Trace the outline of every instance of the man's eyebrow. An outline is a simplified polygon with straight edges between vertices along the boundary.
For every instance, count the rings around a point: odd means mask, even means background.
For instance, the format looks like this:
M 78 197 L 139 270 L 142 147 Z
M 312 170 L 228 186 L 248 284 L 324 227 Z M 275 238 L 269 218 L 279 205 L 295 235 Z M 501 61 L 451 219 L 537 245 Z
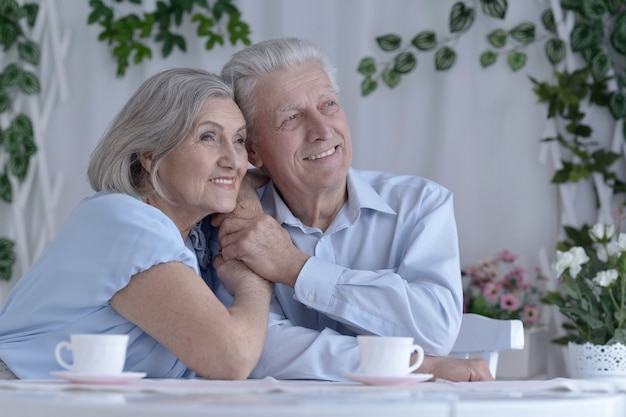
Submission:
M 284 107 L 278 109 L 278 113 L 288 112 L 289 111 L 293 110 L 298 109 L 299 106 L 295 104 L 291 104 L 293 105 L 288 105 Z
M 319 95 L 319 98 L 324 98 L 331 95 L 337 95 L 338 91 L 335 89 L 332 88 L 324 92 Z
M 318 99 L 322 99 L 327 97 L 331 95 L 336 95 L 338 90 L 331 88 L 321 93 L 318 97 Z M 289 111 L 293 110 L 298 109 L 299 106 L 295 104 L 291 105 L 288 105 L 284 107 L 278 109 L 278 113 L 288 112 Z

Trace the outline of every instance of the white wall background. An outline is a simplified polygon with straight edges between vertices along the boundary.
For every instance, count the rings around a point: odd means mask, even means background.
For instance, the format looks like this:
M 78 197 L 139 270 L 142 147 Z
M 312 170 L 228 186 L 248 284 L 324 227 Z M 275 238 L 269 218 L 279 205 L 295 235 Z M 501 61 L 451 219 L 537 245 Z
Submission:
M 350 118 L 355 150 L 353 166 L 430 177 L 454 191 L 463 264 L 469 263 L 504 248 L 520 253 L 522 261 L 531 268 L 538 264 L 538 250 L 546 246 L 551 252 L 559 230 L 555 189 L 550 183 L 552 169 L 539 162 L 540 143 L 545 123 L 545 108 L 537 104 L 528 75 L 547 81 L 552 76 L 540 45 L 530 47 L 528 65 L 517 73 L 510 72 L 503 60 L 490 69 L 481 69 L 477 57 L 486 47 L 484 35 L 497 27 L 510 27 L 524 20 L 536 21 L 542 10 L 549 7 L 546 1 L 511 0 L 505 22 L 480 17 L 475 26 L 455 47 L 459 55 L 455 66 L 447 72 L 435 72 L 431 52 L 418 55 L 418 66 L 394 91 L 384 87 L 366 98 L 360 95 L 361 76 L 356 72 L 359 59 L 371 54 L 381 60 L 389 59 L 376 47 L 374 37 L 394 31 L 409 40 L 418 30 L 433 29 L 442 34 L 447 33 L 448 13 L 454 0 L 314 0 L 238 0 L 238 6 L 252 29 L 252 41 L 287 35 L 311 39 L 327 51 L 338 67 L 343 104 Z M 66 65 L 70 98 L 59 104 L 46 133 L 46 148 L 51 174 L 60 173 L 65 183 L 55 215 L 59 226 L 80 199 L 91 193 L 85 174 L 90 152 L 111 119 L 142 81 L 157 70 L 172 66 L 198 66 L 217 72 L 238 46 L 204 51 L 202 42 L 193 42 L 193 30 L 188 29 L 188 54 L 176 52 L 165 61 L 156 54 L 151 62 L 130 69 L 124 78 L 115 77 L 115 64 L 105 44 L 97 41 L 99 27 L 86 25 L 89 9 L 86 1 L 56 0 L 61 27 L 71 29 L 71 43 Z
M 381 60 L 389 59 L 376 46 L 374 37 L 394 31 L 408 40 L 420 30 L 431 29 L 441 35 L 448 34 L 448 13 L 454 0 L 236 0 L 244 19 L 251 27 L 253 41 L 288 35 L 311 39 L 325 49 L 338 67 L 343 104 L 351 121 L 355 167 L 429 177 L 454 191 L 462 264 L 467 264 L 506 248 L 520 255 L 520 263 L 531 270 L 540 264 L 539 253 L 544 248 L 550 261 L 560 228 L 557 189 L 549 183 L 554 170 L 540 162 L 541 140 L 546 123 L 544 106 L 537 104 L 529 74 L 540 80 L 551 80 L 551 70 L 543 54 L 543 44 L 530 46 L 527 67 L 515 73 L 510 71 L 502 58 L 491 68 L 482 70 L 478 61 L 480 53 L 487 48 L 486 34 L 497 27 L 510 28 L 525 20 L 534 21 L 541 32 L 539 16 L 549 5 L 548 0 L 510 0 L 506 19 L 502 21 L 483 17 L 480 12 L 473 28 L 455 46 L 458 56 L 455 66 L 447 72 L 435 72 L 432 53 L 418 54 L 418 67 L 394 90 L 383 87 L 367 98 L 360 96 L 361 76 L 355 71 L 362 56 L 373 55 Z M 97 40 L 99 27 L 87 25 L 88 1 L 55 0 L 60 27 L 70 31 L 70 46 L 66 60 L 68 99 L 58 104 L 45 131 L 43 148 L 51 175 L 62 180 L 60 198 L 54 214 L 57 229 L 80 199 L 92 193 L 85 176 L 89 155 L 108 123 L 142 81 L 157 70 L 173 66 L 201 67 L 216 72 L 239 46 L 204 50 L 203 42 L 194 41 L 193 28 L 183 28 L 189 43 L 187 53 L 176 52 L 165 61 L 157 53 L 149 63 L 131 67 L 124 78 L 117 78 L 115 63 L 106 45 Z M 0 218 L 6 221 L 8 207 L 0 205 Z

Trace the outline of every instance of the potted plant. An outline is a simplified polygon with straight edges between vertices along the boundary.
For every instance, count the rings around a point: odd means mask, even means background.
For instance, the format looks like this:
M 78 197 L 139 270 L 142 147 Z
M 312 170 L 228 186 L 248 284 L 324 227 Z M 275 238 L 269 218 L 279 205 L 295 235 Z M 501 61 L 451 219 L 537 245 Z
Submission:
M 553 341 L 567 346 L 569 371 L 573 377 L 610 379 L 611 378 L 626 378 L 626 330 L 626 233 L 619 233 L 621 220 L 625 219 L 623 206 L 614 213 L 618 220 L 617 225 L 597 224 L 588 230 L 587 236 L 577 235 L 577 241 L 561 242 L 569 245 L 569 249 L 557 252 L 557 260 L 554 266 L 562 287 L 557 291 L 549 292 L 543 300 L 546 304 L 554 305 L 567 320 L 563 325 L 567 334 Z

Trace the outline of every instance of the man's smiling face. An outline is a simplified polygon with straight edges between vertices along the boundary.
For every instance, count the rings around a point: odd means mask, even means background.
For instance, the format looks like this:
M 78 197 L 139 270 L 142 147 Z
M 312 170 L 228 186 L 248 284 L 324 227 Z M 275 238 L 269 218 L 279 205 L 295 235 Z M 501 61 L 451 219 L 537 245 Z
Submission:
M 258 109 L 254 128 L 255 136 L 254 143 L 250 143 L 250 161 L 257 166 L 264 165 L 283 197 L 294 189 L 300 190 L 315 194 L 322 194 L 329 190 L 345 189 L 347 173 L 352 161 L 352 147 L 348 121 L 345 113 L 340 105 L 338 95 L 321 66 L 314 63 L 306 63 L 297 67 L 274 72 L 259 82 L 255 90 L 255 99 Z

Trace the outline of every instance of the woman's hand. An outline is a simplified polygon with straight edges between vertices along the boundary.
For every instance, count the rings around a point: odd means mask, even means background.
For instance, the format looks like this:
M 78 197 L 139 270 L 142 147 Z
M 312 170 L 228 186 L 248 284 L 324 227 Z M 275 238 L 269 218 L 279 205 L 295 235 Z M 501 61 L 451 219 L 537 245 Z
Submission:
M 271 294 L 273 290 L 274 284 L 262 278 L 245 265 L 246 264 L 238 260 L 225 261 L 221 255 L 217 255 L 214 260 L 214 264 L 217 274 L 229 293 L 234 296 L 245 288 L 252 290 L 261 291 Z

